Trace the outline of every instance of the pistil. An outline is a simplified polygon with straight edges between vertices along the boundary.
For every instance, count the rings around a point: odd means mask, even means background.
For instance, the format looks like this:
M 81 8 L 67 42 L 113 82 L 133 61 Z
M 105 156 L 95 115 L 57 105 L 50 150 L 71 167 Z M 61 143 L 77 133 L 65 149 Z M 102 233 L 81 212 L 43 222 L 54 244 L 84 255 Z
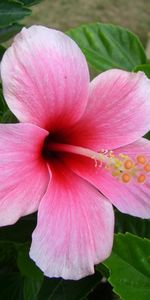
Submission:
M 104 162 L 102 163 L 108 164 L 109 162 L 109 157 L 105 155 L 102 153 L 96 152 L 87 148 L 85 148 L 78 146 L 70 145 L 66 144 L 54 143 L 50 143 L 49 145 L 49 149 L 50 151 L 63 152 L 71 153 L 76 154 L 93 159 L 99 161 Z

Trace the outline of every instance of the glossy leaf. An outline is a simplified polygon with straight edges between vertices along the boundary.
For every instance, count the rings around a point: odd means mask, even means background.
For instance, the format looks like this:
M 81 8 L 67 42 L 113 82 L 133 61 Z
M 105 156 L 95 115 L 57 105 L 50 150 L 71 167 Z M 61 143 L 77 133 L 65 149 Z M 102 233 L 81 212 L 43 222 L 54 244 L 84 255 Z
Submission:
M 68 31 L 67 33 L 71 38 L 75 40 L 84 53 L 89 64 L 93 67 L 98 71 L 101 72 L 111 68 L 117 68 L 131 71 L 136 66 L 140 64 L 144 64 L 147 62 L 144 50 L 137 36 L 132 33 L 126 29 L 115 25 L 96 23 L 87 25 L 83 25 L 77 28 Z
M 2 58 L 5 51 L 5 48 L 4 47 L 0 45 L 0 62 Z
M 26 6 L 31 6 L 39 3 L 45 0 L 18 0 Z
M 0 27 L 8 26 L 9 25 L 31 14 L 31 12 L 28 8 L 24 7 L 21 3 L 15 1 L 9 0 L 1 0 L 0 3 Z
M 8 108 L 5 101 L 4 100 L 3 94 L 2 91 L 2 87 L 0 84 L 0 116 L 4 115 L 3 114 Z M 3 46 L 2 49 L 0 46 L 1 54 L 2 56 L 4 52 L 3 48 L 4 50 Z
M 144 137 L 149 140 L 150 140 L 150 130 Z
M 98 272 L 92 276 L 89 276 L 78 281 L 58 279 L 53 278 L 51 279 L 45 278 L 44 282 L 39 294 L 38 300 L 80 300 L 85 298 L 95 287 L 100 281 L 101 280 L 101 276 Z
M 137 235 L 141 237 L 145 237 L 150 239 L 150 220 L 146 219 L 143 219 L 127 215 L 128 214 L 119 213 L 121 212 L 117 211 L 115 213 L 115 232 L 118 233 L 120 232 L 121 233 L 129 232 L 133 234 Z
M 4 43 L 5 42 L 14 36 L 22 29 L 23 25 L 15 23 L 15 24 L 10 25 L 6 27 L 0 28 L 0 43 Z
M 7 272 L 8 272 L 13 268 L 14 268 L 15 263 L 17 256 L 17 252 L 16 245 L 13 243 L 9 241 L 0 241 L 0 269 L 3 268 L 7 268 Z
M 146 239 L 143 239 L 128 233 L 124 234 L 126 235 L 120 234 L 116 235 L 113 250 L 111 256 L 104 263 L 105 267 L 109 268 L 110 274 L 109 281 L 113 287 L 114 292 L 115 292 L 124 300 L 130 300 L 134 299 L 139 300 L 146 300 L 150 299 L 150 240 Z
M 9 300 L 24 300 L 23 297 L 23 278 L 21 278 L 16 265 L 17 253 L 16 244 L 6 241 L 0 241 L 0 299 Z
M 23 245 L 20 247 L 18 249 L 17 265 L 19 269 L 21 274 L 24 278 L 24 288 L 23 286 L 24 292 L 24 299 L 29 300 L 37 300 L 37 296 L 41 287 L 43 280 L 43 274 L 40 270 L 30 258 L 29 255 L 29 248 L 30 248 L 29 244 L 25 244 L 27 245 Z
M 39 290 L 40 290 L 42 282 L 40 282 L 42 281 L 37 279 L 26 277 L 24 280 L 24 284 L 23 289 L 24 299 L 27 300 L 37 300 Z
M 144 64 L 146 65 L 142 64 L 144 65 L 139 65 L 134 68 L 133 70 L 134 72 L 143 71 L 145 73 L 148 78 L 150 78 L 150 64 Z
M 4 112 L 2 116 L 0 116 L 0 123 L 16 123 L 17 121 L 16 117 L 12 114 L 12 113 L 9 109 L 5 112 Z
M 2 87 L 0 83 L 0 123 L 14 123 L 18 122 L 16 118 L 10 110 L 9 110 L 7 105 L 4 99 L 2 91 Z M 2 51 L 4 52 L 5 50 L 4 48 L 4 51 L 2 47 Z
M 41 287 L 43 280 L 43 276 L 42 272 L 38 269 L 33 261 L 29 257 L 29 244 L 19 244 L 12 242 L 5 241 L 1 241 L 0 244 L 0 299 L 23 300 L 37 300 L 37 296 Z M 1 293 L 4 296 L 1 299 Z M 8 284 L 8 289 L 7 287 Z
M 101 263 L 97 265 L 96 266 L 96 270 L 100 272 L 101 273 L 103 277 L 108 278 L 110 274 L 108 269 L 109 268 L 105 267 L 105 265 Z
M 33 231 L 36 226 L 36 215 L 34 214 L 35 215 L 30 215 L 26 217 L 21 218 L 19 221 L 12 226 L 13 225 L 2 227 L 0 229 L 0 240 L 7 240 L 15 242 L 24 242 L 31 241 L 31 236 Z
M 27 243 L 28 244 L 23 244 L 23 245 L 18 247 L 18 251 L 17 264 L 20 271 L 22 275 L 28 277 L 37 279 L 42 280 L 43 280 L 43 274 L 40 270 L 35 264 L 33 260 L 30 259 L 29 254 L 30 245 Z
M 23 296 L 23 288 L 22 290 L 23 283 L 23 279 L 18 272 L 15 272 L 11 274 L 0 274 L 0 299 L 5 300 L 26 300 Z

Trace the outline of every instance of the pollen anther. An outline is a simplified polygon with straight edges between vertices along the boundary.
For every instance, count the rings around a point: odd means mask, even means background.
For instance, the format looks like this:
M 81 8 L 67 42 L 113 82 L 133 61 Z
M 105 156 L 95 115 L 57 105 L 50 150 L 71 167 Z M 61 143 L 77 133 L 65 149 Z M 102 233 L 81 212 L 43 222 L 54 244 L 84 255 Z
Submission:
M 146 164 L 145 163 L 144 170 L 146 172 L 150 172 L 150 163 Z
M 138 183 L 144 183 L 145 179 L 146 181 L 146 176 L 144 174 L 140 174 L 137 178 Z
M 133 163 L 132 160 L 126 160 L 124 164 L 125 169 L 131 169 L 133 167 Z
M 130 181 L 131 177 L 129 174 L 125 173 L 122 175 L 122 180 L 124 183 L 128 183 Z
M 101 161 L 101 166 L 105 166 L 104 167 L 107 171 L 111 173 L 111 175 L 121 182 L 125 184 L 126 184 L 133 180 L 136 180 L 136 183 L 142 184 L 143 183 L 147 180 L 147 175 L 149 175 L 145 173 L 150 173 L 150 163 L 145 155 L 141 154 L 136 156 L 137 157 L 131 157 L 127 155 L 125 155 L 121 153 L 116 156 L 111 150 L 107 152 L 103 150 L 103 152 L 99 152 L 98 155 L 98 159 L 96 155 L 93 155 L 94 160 L 97 160 Z M 94 166 L 97 166 L 97 162 L 96 165 Z
M 137 162 L 140 164 L 145 164 L 146 163 L 146 159 L 143 155 L 139 155 L 138 157 L 137 155 Z

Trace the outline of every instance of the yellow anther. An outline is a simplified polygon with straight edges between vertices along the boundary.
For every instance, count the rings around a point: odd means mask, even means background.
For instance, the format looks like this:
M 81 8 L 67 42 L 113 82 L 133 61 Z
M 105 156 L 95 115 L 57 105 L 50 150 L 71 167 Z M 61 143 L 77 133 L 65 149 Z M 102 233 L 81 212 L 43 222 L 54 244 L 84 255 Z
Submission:
M 137 182 L 139 183 L 143 183 L 146 179 L 146 176 L 144 174 L 140 174 L 137 178 Z
M 128 156 L 124 154 L 120 153 L 119 156 L 120 157 L 124 159 L 128 159 Z
M 117 168 L 118 168 L 122 166 L 122 162 L 118 159 L 116 158 L 115 157 L 113 161 L 115 166 Z
M 133 167 L 133 163 L 132 160 L 126 160 L 124 164 L 125 169 L 131 169 Z
M 112 172 L 112 176 L 115 177 L 116 177 L 120 175 L 120 171 L 118 170 L 113 170 Z
M 148 164 L 145 164 L 144 169 L 146 172 L 150 172 L 150 163 L 146 163 Z
M 131 177 L 129 174 L 125 173 L 122 175 L 122 180 L 124 183 L 128 183 L 130 181 Z
M 150 173 L 150 163 L 145 155 L 140 154 L 135 157 L 131 157 L 123 154 L 121 153 L 116 156 L 111 151 L 107 154 L 99 153 L 99 158 L 103 163 L 106 170 L 111 173 L 111 175 L 123 183 L 127 184 L 128 183 L 135 178 L 136 182 L 137 183 L 141 184 L 145 182 L 147 178 L 146 173 Z
M 138 157 L 137 155 L 137 162 L 140 164 L 145 164 L 146 160 L 146 159 L 143 155 L 139 155 Z

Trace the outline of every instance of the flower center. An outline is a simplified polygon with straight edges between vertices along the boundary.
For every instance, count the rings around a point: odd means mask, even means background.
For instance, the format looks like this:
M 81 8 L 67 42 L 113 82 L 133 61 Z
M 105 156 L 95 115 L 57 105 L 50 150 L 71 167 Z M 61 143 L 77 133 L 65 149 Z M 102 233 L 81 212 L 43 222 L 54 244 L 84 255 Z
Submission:
M 103 167 L 114 177 L 123 183 L 128 183 L 134 178 L 138 184 L 144 183 L 147 177 L 148 173 L 150 173 L 150 163 L 145 155 L 141 154 L 135 157 L 136 158 L 131 158 L 127 155 L 120 153 L 116 156 L 113 151 L 103 150 L 96 152 L 87 148 L 83 148 L 83 147 L 66 144 L 54 142 L 48 142 L 45 147 L 46 151 L 45 152 L 48 157 L 58 157 L 60 153 L 71 153 L 86 157 L 93 159 L 95 163 L 95 167 Z

